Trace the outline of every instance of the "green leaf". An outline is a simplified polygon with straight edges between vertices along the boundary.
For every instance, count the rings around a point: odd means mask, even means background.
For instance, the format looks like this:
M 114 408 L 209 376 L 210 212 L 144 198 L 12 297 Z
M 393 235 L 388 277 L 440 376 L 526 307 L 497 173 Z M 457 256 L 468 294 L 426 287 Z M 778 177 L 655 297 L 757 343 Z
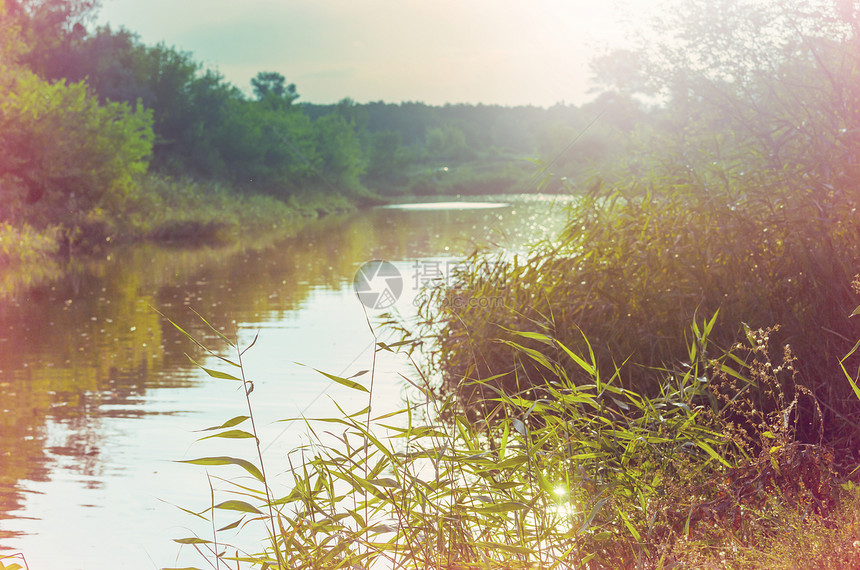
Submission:
M 253 506 L 246 502 L 237 500 L 229 500 L 214 506 L 220 509 L 237 511 L 255 514 L 263 514 L 262 512 Z
M 241 430 L 229 430 L 227 431 L 203 437 L 198 439 L 199 442 L 206 439 L 215 438 L 240 439 L 251 438 L 255 438 L 254 434 Z
M 228 428 L 238 425 L 249 419 L 249 416 L 237 416 L 225 422 L 219 426 L 215 426 L 195 431 L 209 431 Z
M 201 365 L 188 355 L 186 355 L 191 362 L 196 366 L 201 369 L 205 372 L 211 377 L 218 379 L 225 379 L 230 380 L 237 381 L 241 382 L 242 380 L 230 374 L 207 368 Z
M 524 455 L 515 455 L 504 460 L 498 463 L 496 466 L 499 469 L 514 469 L 519 467 L 524 464 L 528 461 L 528 457 Z
M 518 331 L 506 328 L 507 327 L 500 327 L 507 331 L 521 337 L 530 339 L 537 340 L 546 344 L 551 344 L 553 339 L 543 333 L 532 332 L 526 331 Z
M 501 342 L 528 356 L 536 362 L 551 371 L 555 371 L 555 367 L 544 354 L 536 350 L 507 340 L 501 339 Z
M 628 530 L 631 534 L 637 541 L 641 541 L 641 535 L 630 521 L 626 515 L 623 511 L 619 511 L 624 523 Z
M 224 456 L 210 457 L 188 460 L 176 461 L 178 462 L 209 466 L 216 465 L 236 465 L 241 467 L 261 482 L 265 482 L 261 472 L 254 464 L 246 460 Z
M 590 514 L 583 523 L 578 532 L 579 533 L 585 532 L 590 526 L 593 520 L 597 514 L 601 509 L 608 499 L 609 498 L 605 498 L 598 501 L 594 506 Z
M 482 507 L 476 507 L 474 510 L 479 513 L 485 514 L 496 513 L 503 513 L 508 512 L 528 509 L 527 505 L 523 503 L 510 501 L 512 502 L 506 502 L 498 503 Z
M 252 341 L 248 346 L 241 350 L 240 354 L 240 358 L 255 345 L 259 337 L 259 330 L 255 335 L 254 339 Z
M 333 375 L 319 370 L 314 368 L 315 371 L 323 375 L 337 383 L 353 389 L 369 393 L 369 390 L 359 383 L 349 379 Z
M 710 445 L 703 441 L 697 441 L 696 443 L 699 447 L 705 451 L 713 458 L 717 460 L 725 466 L 730 467 L 732 466 L 710 446 Z
M 845 368 L 843 363 L 840 360 L 840 366 L 845 376 L 849 382 L 856 397 L 860 400 L 860 389 L 855 381 L 848 372 Z
M 390 478 L 382 478 L 378 479 L 374 479 L 369 481 L 370 484 L 380 487 L 395 488 L 401 488 L 399 482 L 394 479 Z
M 534 555 L 534 548 L 518 546 L 501 542 L 493 542 L 477 541 L 475 544 L 476 546 L 491 550 L 499 550 L 516 554 L 525 555 Z
M 205 372 L 211 377 L 218 379 L 223 379 L 237 381 L 241 382 L 242 380 L 230 374 L 207 368 L 200 366 L 201 369 Z
M 854 378 L 848 372 L 844 365 L 844 361 L 854 354 L 860 347 L 860 341 L 858 341 L 850 351 L 839 361 L 840 367 L 843 373 L 849 382 L 857 398 L 860 399 L 860 389 L 857 384 Z
M 192 308 L 190 309 L 208 328 L 214 332 L 231 347 L 235 347 L 235 344 L 217 329 L 206 320 L 199 312 Z
M 566 346 L 560 342 L 557 342 L 558 346 L 562 348 L 568 356 L 570 358 L 581 368 L 588 374 L 591 376 L 596 376 L 597 372 L 595 366 L 588 363 L 582 358 L 574 353 Z

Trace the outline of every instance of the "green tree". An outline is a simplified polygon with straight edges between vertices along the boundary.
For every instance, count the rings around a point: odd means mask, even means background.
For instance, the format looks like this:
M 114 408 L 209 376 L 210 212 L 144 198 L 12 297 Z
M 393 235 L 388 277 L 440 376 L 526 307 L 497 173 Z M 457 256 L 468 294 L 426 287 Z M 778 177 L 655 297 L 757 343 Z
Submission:
M 399 132 L 390 130 L 375 132 L 370 138 L 369 154 L 368 158 L 367 175 L 375 180 L 383 180 L 395 176 L 403 171 L 408 159 L 402 146 L 402 138 Z
M 286 84 L 286 79 L 282 74 L 275 72 L 259 72 L 255 78 L 251 79 L 251 83 L 255 97 L 259 101 L 273 109 L 278 109 L 291 106 L 293 102 L 299 97 L 294 83 Z
M 108 27 L 100 27 L 96 31 L 77 42 L 68 50 L 55 55 L 57 74 L 47 79 L 65 79 L 72 82 L 85 80 L 102 101 L 122 101 L 134 104 L 139 100 L 148 108 L 153 108 L 156 102 L 152 72 L 155 67 L 149 62 L 150 50 L 140 42 L 136 35 L 124 29 L 115 31 Z
M 218 148 L 220 125 L 226 120 L 227 102 L 242 97 L 240 92 L 212 70 L 205 70 L 188 54 L 162 44 L 150 47 L 142 44 L 136 36 L 124 30 L 115 31 L 103 26 L 92 34 L 75 42 L 68 51 L 55 54 L 54 61 L 61 74 L 50 79 L 66 79 L 71 82 L 85 81 L 103 102 L 118 101 L 136 105 L 138 101 L 153 112 L 155 139 L 153 166 L 164 172 L 175 174 L 189 174 L 203 178 L 218 178 L 226 173 L 224 153 Z
M 428 157 L 438 160 L 454 160 L 464 155 L 468 150 L 465 136 L 462 130 L 452 124 L 447 124 L 441 127 L 428 127 L 425 137 L 426 150 Z
M 238 186 L 282 196 L 288 196 L 304 186 L 314 177 L 314 170 L 320 163 L 313 135 L 313 127 L 310 119 L 300 112 L 278 112 L 249 101 L 234 99 L 228 102 L 223 121 L 217 129 L 217 145 L 226 166 L 228 178 Z
M 96 98 L 88 94 L 85 83 L 67 84 L 61 81 L 51 84 L 26 71 L 10 71 L 6 68 L 0 88 L 0 187 L 7 218 L 21 218 L 34 223 L 74 223 L 76 218 L 94 209 L 119 210 L 125 200 L 135 189 L 134 176 L 146 171 L 153 139 L 151 114 L 139 105 L 135 108 L 123 103 L 111 103 L 101 106 Z
M 627 185 L 610 189 L 624 200 L 606 200 L 597 188 L 589 211 L 579 211 L 571 235 L 591 256 L 593 274 L 607 286 L 604 296 L 588 276 L 589 296 L 613 300 L 603 307 L 637 318 L 639 332 L 625 325 L 629 338 L 670 338 L 654 331 L 681 330 L 676 316 L 721 308 L 720 344 L 727 346 L 736 341 L 743 322 L 755 327 L 780 325 L 774 344 L 790 343 L 797 357 L 798 380 L 814 391 L 822 409 L 799 411 L 812 424 L 833 432 L 853 431 L 845 440 L 856 437 L 856 426 L 843 420 L 856 412 L 845 407 L 850 391 L 835 363 L 852 348 L 857 329 L 848 316 L 857 304 L 849 286 L 860 260 L 856 220 L 860 197 L 860 18 L 856 2 L 821 0 L 689 0 L 673 2 L 654 28 L 643 33 L 640 46 L 634 51 L 636 74 L 615 78 L 630 51 L 604 58 L 614 65 L 597 70 L 620 88 L 658 96 L 665 102 L 659 115 L 660 137 L 649 137 L 640 153 L 648 159 L 645 174 Z M 628 310 L 614 300 L 632 300 Z
M 326 181 L 344 189 L 355 190 L 359 185 L 359 177 L 364 171 L 366 166 L 359 139 L 352 124 L 339 114 L 331 114 L 322 117 L 313 123 L 317 152 L 320 159 L 320 174 Z
M 14 19 L 8 16 L 8 9 L 3 0 L 0 0 L 0 66 L 9 66 L 17 64 L 24 47 L 20 37 L 20 27 Z

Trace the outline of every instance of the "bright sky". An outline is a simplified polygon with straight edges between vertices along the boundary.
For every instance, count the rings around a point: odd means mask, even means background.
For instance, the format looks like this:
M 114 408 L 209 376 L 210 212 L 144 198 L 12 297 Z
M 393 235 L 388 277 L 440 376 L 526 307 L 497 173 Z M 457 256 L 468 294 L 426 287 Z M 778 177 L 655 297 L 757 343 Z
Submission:
M 559 102 L 580 104 L 588 99 L 588 56 L 607 42 L 621 41 L 624 31 L 620 21 L 632 12 L 623 5 L 647 6 L 652 0 L 247 0 L 103 0 L 100 21 L 138 33 L 146 43 L 162 42 L 193 53 L 196 59 L 219 70 L 232 84 L 247 90 L 250 79 L 260 71 L 278 71 L 295 84 L 303 102 L 330 103 L 348 97 L 360 102 L 383 100 L 387 102 L 420 101 L 430 104 L 458 103 L 549 106 Z

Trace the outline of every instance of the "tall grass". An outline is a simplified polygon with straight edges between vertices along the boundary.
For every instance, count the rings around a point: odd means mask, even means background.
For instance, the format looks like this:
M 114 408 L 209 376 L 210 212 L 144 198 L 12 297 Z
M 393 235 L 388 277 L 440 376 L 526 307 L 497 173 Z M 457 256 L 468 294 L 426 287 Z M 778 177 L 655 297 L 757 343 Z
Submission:
M 65 220 L 61 225 L 37 226 L 18 220 L 0 223 L 0 298 L 61 277 L 68 268 L 69 259 L 101 252 L 118 244 L 154 242 L 185 247 L 212 246 L 242 246 L 266 244 L 291 235 L 307 220 L 354 209 L 359 200 L 370 201 L 368 196 L 337 196 L 308 189 L 285 200 L 263 194 L 247 193 L 238 200 L 235 190 L 223 185 L 209 184 L 148 174 L 139 180 L 135 191 L 112 211 L 96 208 Z
M 620 379 L 623 386 L 651 395 L 658 390 L 662 368 L 685 359 L 689 340 L 688 324 L 696 315 L 721 313 L 710 337 L 718 349 L 727 349 L 745 336 L 745 330 L 780 325 L 773 344 L 790 344 L 796 353 L 799 379 L 812 390 L 829 418 L 827 439 L 851 447 L 860 433 L 860 419 L 838 364 L 860 332 L 849 316 L 857 301 L 850 288 L 851 277 L 860 265 L 860 228 L 854 219 L 858 200 L 836 192 L 772 195 L 754 192 L 733 196 L 681 186 L 605 189 L 598 184 L 573 203 L 569 226 L 560 241 L 542 243 L 524 256 L 513 258 L 499 254 L 475 254 L 454 284 L 425 297 L 421 310 L 426 334 L 432 334 L 438 346 L 434 364 L 444 374 L 449 391 L 468 386 L 462 397 L 478 401 L 488 393 L 470 381 L 494 377 L 493 384 L 510 392 L 543 384 L 540 371 L 509 344 L 517 338 L 513 331 L 547 334 L 576 350 L 583 350 L 582 331 L 589 338 L 600 361 L 611 374 L 615 358 L 629 362 Z M 494 303 L 447 303 L 450 294 L 467 299 L 494 299 Z M 537 342 L 526 342 L 528 348 L 546 352 Z
M 58 238 L 61 232 L 61 228 L 53 227 L 40 231 L 28 225 L 16 225 L 0 222 L 0 298 L 5 297 L 13 292 L 35 284 L 43 280 L 55 278 L 61 274 L 61 267 L 57 260 L 57 254 L 60 248 Z
M 56 235 L 58 228 L 53 228 L 45 232 L 40 232 L 28 225 L 15 226 L 11 224 L 0 222 L 0 266 L 13 266 L 21 264 L 26 265 L 43 263 L 57 253 L 58 245 Z
M 842 546 L 850 532 L 827 530 L 839 503 L 831 459 L 822 447 L 808 448 L 797 441 L 796 397 L 782 391 L 779 375 L 794 363 L 771 364 L 766 331 L 751 331 L 748 346 L 710 356 L 715 317 L 692 324 L 686 361 L 676 370 L 663 369 L 657 393 L 650 397 L 622 386 L 623 367 L 604 377 L 588 339 L 581 337 L 582 353 L 543 333 L 511 331 L 507 346 L 542 374 L 542 390 L 501 391 L 490 377 L 471 382 L 486 391 L 481 415 L 475 418 L 452 395 L 442 395 L 419 367 L 407 380 L 415 390 L 399 410 L 376 417 L 371 415 L 373 367 L 345 378 L 322 372 L 326 377 L 367 397 L 367 406 L 355 410 L 339 408 L 340 416 L 304 420 L 313 442 L 295 452 L 284 481 L 267 475 L 252 410 L 253 381 L 245 377 L 241 359 L 247 350 L 222 337 L 234 357 L 206 350 L 230 371 L 203 368 L 214 381 L 241 382 L 245 412 L 209 429 L 208 438 L 250 439 L 246 457 L 218 456 L 185 460 L 194 465 L 240 467 L 252 482 L 234 480 L 224 499 L 212 491 L 208 508 L 192 514 L 209 521 L 210 533 L 178 538 L 177 543 L 197 549 L 210 568 L 667 568 L 693 561 L 748 566 L 771 551 L 761 548 L 791 525 Z M 225 533 L 261 521 L 267 530 L 259 552 L 244 552 L 230 547 Z M 769 384 L 773 401 L 763 402 L 751 387 Z M 237 520 L 218 529 L 214 513 L 231 513 Z M 767 447 L 747 445 L 751 438 L 774 443 Z M 376 352 L 403 349 L 379 342 Z M 541 353 L 525 345 L 526 340 L 547 349 Z M 726 363 L 744 363 L 742 374 Z
M 256 231 L 278 231 L 295 224 L 300 218 L 315 217 L 333 212 L 349 210 L 354 207 L 346 198 L 335 196 L 322 196 L 311 192 L 285 200 L 260 193 L 247 193 L 238 200 L 234 189 L 219 183 L 206 183 L 149 175 L 139 183 L 139 193 L 127 203 L 121 217 L 110 221 L 119 235 L 129 239 L 149 239 L 159 241 L 193 241 L 213 243 L 234 239 L 236 235 L 252 233 Z

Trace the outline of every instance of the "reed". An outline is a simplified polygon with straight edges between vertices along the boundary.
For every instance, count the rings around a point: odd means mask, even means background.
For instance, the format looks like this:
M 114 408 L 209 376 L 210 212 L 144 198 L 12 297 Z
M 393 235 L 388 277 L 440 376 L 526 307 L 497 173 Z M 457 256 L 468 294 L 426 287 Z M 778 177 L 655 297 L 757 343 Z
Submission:
M 657 392 L 651 397 L 623 386 L 623 364 L 606 376 L 588 339 L 580 333 L 581 352 L 544 333 L 509 330 L 505 346 L 542 373 L 542 386 L 513 391 L 500 389 L 492 377 L 468 380 L 470 387 L 485 391 L 479 416 L 451 394 L 443 394 L 420 366 L 406 379 L 415 390 L 400 409 L 377 417 L 371 413 L 374 366 L 346 378 L 322 372 L 326 378 L 366 396 L 368 404 L 359 410 L 341 409 L 339 417 L 283 419 L 304 421 L 312 442 L 296 451 L 284 481 L 266 475 L 251 404 L 253 381 L 245 377 L 241 358 L 247 350 L 219 334 L 234 358 L 205 349 L 231 372 L 202 368 L 213 381 L 241 382 L 247 412 L 212 427 L 207 438 L 252 439 L 247 457 L 217 456 L 184 461 L 194 465 L 239 467 L 251 477 L 252 485 L 234 480 L 225 501 L 210 490 L 209 507 L 193 514 L 209 521 L 211 537 L 189 536 L 176 541 L 197 549 L 211 568 L 658 568 L 694 562 L 742 567 L 774 555 L 766 545 L 787 528 L 814 533 L 852 555 L 844 546 L 850 532 L 835 532 L 828 521 L 858 501 L 853 490 L 841 495 L 825 447 L 808 448 L 797 440 L 797 400 L 804 392 L 784 393 L 780 374 L 793 371 L 793 357 L 777 365 L 768 350 L 768 331 L 751 331 L 747 343 L 727 352 L 716 351 L 710 341 L 718 316 L 692 323 L 687 358 L 674 369 L 662 368 Z M 229 548 L 225 532 L 246 527 L 252 521 L 264 522 L 267 532 L 257 553 Z M 408 354 L 416 345 L 377 342 L 376 350 Z M 216 530 L 215 512 L 238 515 L 238 519 Z M 771 400 L 764 402 L 755 387 L 769 385 Z M 793 476 L 818 485 L 798 485 Z M 236 429 L 249 421 L 250 430 Z
M 541 372 L 509 345 L 518 338 L 512 331 L 547 334 L 575 350 L 584 350 L 581 331 L 588 337 L 606 373 L 613 373 L 615 357 L 629 362 L 619 380 L 623 386 L 648 394 L 657 393 L 662 369 L 687 358 L 689 323 L 698 315 L 720 313 L 710 340 L 721 351 L 744 339 L 745 330 L 780 326 L 773 343 L 791 345 L 797 357 L 798 374 L 826 409 L 828 441 L 851 448 L 860 434 L 857 410 L 838 364 L 858 335 L 857 323 L 848 318 L 857 302 L 849 284 L 860 263 L 860 235 L 853 217 L 858 203 L 841 192 L 772 193 L 751 189 L 743 196 L 720 195 L 684 185 L 606 189 L 597 184 L 573 203 L 569 226 L 560 240 L 543 242 L 521 256 L 479 252 L 471 257 L 453 283 L 426 296 L 420 310 L 423 326 L 418 334 L 431 337 L 437 348 L 433 365 L 445 376 L 448 391 L 466 387 L 462 397 L 479 401 L 487 392 L 464 380 L 494 378 L 494 385 L 510 392 L 542 384 Z M 493 299 L 493 303 L 446 302 L 451 295 L 468 300 Z M 526 347 L 543 352 L 547 347 L 526 338 Z M 858 365 L 856 352 L 848 359 L 851 366 Z

